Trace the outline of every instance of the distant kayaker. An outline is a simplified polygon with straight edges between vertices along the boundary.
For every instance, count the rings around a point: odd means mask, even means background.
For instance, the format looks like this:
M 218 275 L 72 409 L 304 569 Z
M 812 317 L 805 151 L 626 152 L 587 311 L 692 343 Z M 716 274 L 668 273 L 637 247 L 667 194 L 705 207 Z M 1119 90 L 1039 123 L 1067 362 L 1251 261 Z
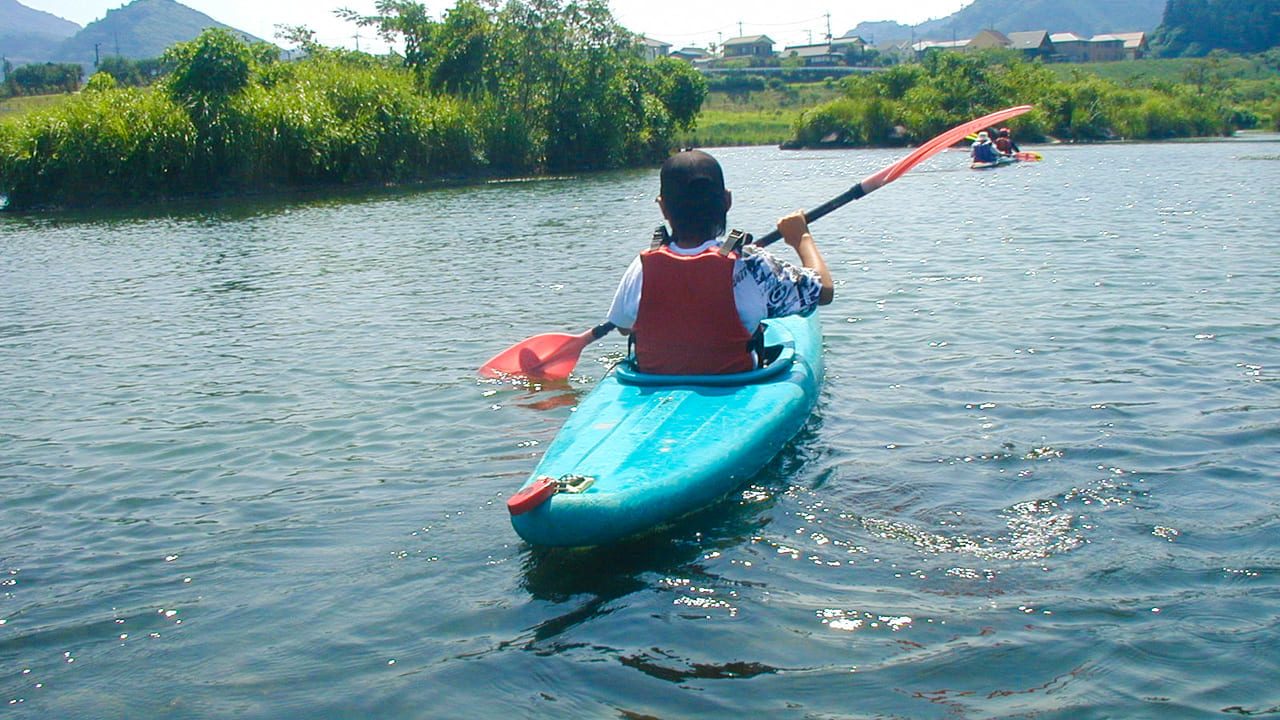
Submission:
M 1011 130 L 1007 127 L 1003 127 L 998 130 L 998 135 L 994 142 L 998 152 L 1004 155 L 1012 155 L 1020 151 L 1017 145 L 1013 140 L 1011 134 Z
M 710 154 L 694 150 L 672 155 L 661 168 L 658 204 L 671 230 L 669 238 L 660 233 L 653 246 L 633 260 L 620 281 L 607 318 L 625 334 L 631 334 L 638 370 L 646 373 L 692 375 L 719 374 L 748 371 L 756 367 L 757 331 L 764 319 L 811 312 L 819 305 L 831 303 L 834 293 L 831 275 L 800 210 L 781 218 L 777 226 L 785 242 L 797 251 L 802 267 L 782 261 L 763 248 L 748 245 L 740 250 L 726 247 L 727 214 L 733 198 L 725 186 L 721 166 Z
M 993 163 L 998 161 L 999 154 L 994 143 L 991 142 L 989 135 L 987 131 L 978 132 L 978 137 L 971 147 L 971 156 L 974 163 Z

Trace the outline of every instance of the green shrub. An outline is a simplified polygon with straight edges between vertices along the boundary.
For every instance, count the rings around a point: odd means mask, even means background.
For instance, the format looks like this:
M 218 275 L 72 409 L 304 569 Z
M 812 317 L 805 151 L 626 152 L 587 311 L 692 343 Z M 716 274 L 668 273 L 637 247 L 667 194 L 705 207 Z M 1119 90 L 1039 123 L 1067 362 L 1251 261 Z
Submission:
M 920 142 L 977 115 L 1014 105 L 1035 104 L 1037 109 L 1008 123 L 1020 139 L 1034 141 L 1050 136 L 1069 140 L 1088 141 L 1121 137 L 1145 139 L 1214 135 L 1258 122 L 1255 115 L 1231 108 L 1224 94 L 1171 83 L 1143 88 L 1126 88 L 1092 74 L 1073 72 L 1069 80 L 1061 80 L 1039 63 L 1028 62 L 1006 51 L 971 54 L 931 52 L 922 64 L 902 66 L 870 76 L 852 76 L 842 81 L 846 97 L 804 112 L 796 126 L 794 144 L 811 145 L 834 141 L 855 145 L 885 144 L 892 136 L 894 126 L 904 126 L 906 141 Z

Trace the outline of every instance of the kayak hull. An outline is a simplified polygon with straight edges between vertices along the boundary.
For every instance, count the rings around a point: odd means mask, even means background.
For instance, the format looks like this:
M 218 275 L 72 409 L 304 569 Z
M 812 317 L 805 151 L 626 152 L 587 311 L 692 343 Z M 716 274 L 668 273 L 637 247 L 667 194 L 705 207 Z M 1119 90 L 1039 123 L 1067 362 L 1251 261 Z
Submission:
M 589 486 L 581 492 L 556 492 L 534 508 L 511 516 L 514 529 L 528 543 L 543 546 L 591 546 L 609 543 L 659 527 L 716 502 L 740 486 L 769 462 L 804 425 L 816 404 L 823 374 L 820 321 L 816 312 L 807 317 L 795 316 L 767 321 L 766 345 L 784 345 L 784 354 L 769 369 L 740 374 L 752 382 L 738 383 L 735 376 L 665 377 L 618 371 L 609 374 L 586 396 L 558 434 L 520 492 L 526 491 L 542 479 L 590 478 Z
M 970 167 L 975 170 L 986 169 L 990 169 L 1014 163 L 1019 162 L 1020 158 L 1013 156 L 1002 156 L 996 160 L 988 162 L 973 162 Z

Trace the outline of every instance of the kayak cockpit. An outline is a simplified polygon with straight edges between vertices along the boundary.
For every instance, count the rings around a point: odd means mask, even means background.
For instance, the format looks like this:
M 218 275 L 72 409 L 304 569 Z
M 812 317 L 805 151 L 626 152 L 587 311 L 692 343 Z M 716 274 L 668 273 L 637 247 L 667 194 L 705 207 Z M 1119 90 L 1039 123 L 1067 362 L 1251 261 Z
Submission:
M 714 375 L 673 375 L 642 373 L 635 369 L 634 362 L 629 359 L 622 362 L 614 369 L 619 382 L 626 385 L 645 386 L 694 385 L 719 387 L 752 385 L 767 381 L 788 371 L 796 359 L 793 346 L 784 346 L 778 357 L 767 366 L 744 372 Z
M 643 373 L 635 368 L 634 358 L 627 358 L 616 366 L 615 371 L 618 382 L 625 385 L 642 386 L 660 386 L 691 385 L 721 387 L 732 387 L 758 384 L 786 374 L 796 360 L 795 339 L 791 333 L 777 324 L 766 323 L 764 339 L 768 349 L 778 351 L 766 365 L 746 372 L 711 375 L 676 375 Z

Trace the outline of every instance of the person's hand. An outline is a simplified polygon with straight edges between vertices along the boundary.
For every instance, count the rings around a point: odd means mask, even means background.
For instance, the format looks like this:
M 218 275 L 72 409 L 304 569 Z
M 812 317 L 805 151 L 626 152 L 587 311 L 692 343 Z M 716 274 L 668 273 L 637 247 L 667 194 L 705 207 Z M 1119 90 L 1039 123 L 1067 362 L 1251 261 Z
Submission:
M 797 249 L 807 235 L 812 243 L 812 237 L 809 233 L 808 225 L 802 210 L 797 210 L 779 219 L 777 227 L 784 240 L 790 246 Z

